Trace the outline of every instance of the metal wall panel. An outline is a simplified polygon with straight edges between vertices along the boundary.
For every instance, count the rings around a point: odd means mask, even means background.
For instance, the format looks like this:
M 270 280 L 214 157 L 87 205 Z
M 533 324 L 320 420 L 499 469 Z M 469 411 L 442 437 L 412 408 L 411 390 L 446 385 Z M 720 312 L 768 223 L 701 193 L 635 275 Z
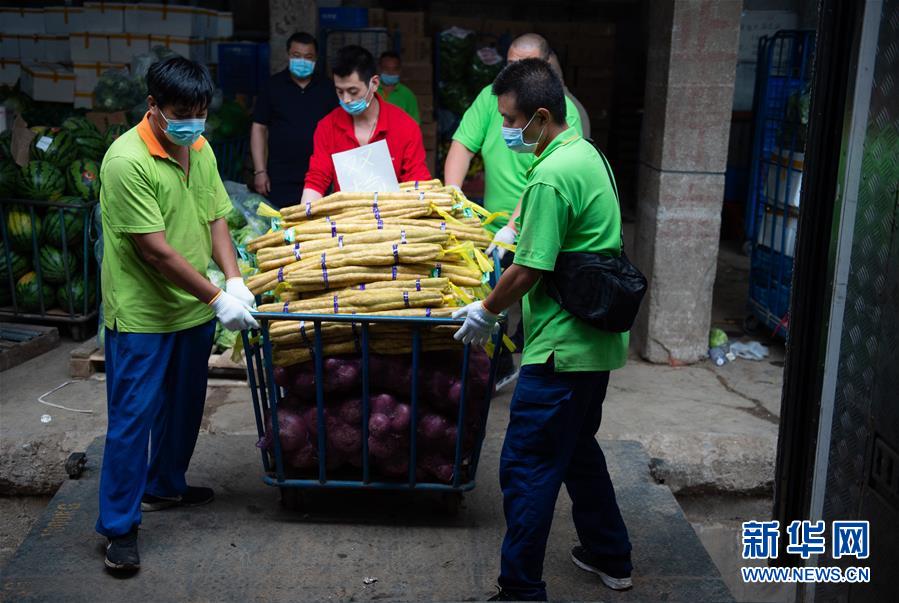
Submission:
M 818 565 L 870 565 L 875 582 L 883 588 L 888 580 L 895 589 L 894 570 L 888 570 L 888 563 L 895 564 L 895 535 L 899 530 L 899 509 L 889 490 L 891 485 L 871 473 L 874 460 L 899 449 L 899 282 L 899 234 L 897 230 L 899 194 L 899 0 L 886 0 L 883 4 L 862 163 L 839 362 L 823 513 L 825 521 L 859 518 L 872 520 L 872 556 L 865 563 L 852 559 L 842 563 L 821 559 Z M 814 593 L 817 601 L 882 600 L 876 586 L 818 585 Z

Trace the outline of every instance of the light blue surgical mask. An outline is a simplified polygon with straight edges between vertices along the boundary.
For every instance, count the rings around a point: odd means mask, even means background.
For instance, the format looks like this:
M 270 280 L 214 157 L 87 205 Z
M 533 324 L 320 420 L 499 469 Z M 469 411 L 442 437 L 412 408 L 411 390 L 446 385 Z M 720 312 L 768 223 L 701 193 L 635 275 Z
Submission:
M 541 130 L 540 134 L 535 142 L 529 143 L 524 140 L 524 132 L 530 125 L 536 115 L 536 112 L 523 128 L 516 128 L 502 127 L 502 135 L 507 147 L 513 151 L 521 153 L 533 153 L 543 135 L 545 129 L 545 125 Z
M 303 58 L 289 58 L 289 69 L 291 74 L 300 79 L 305 79 L 309 77 L 313 74 L 316 62 L 314 60 L 310 60 Z
M 380 76 L 381 83 L 382 83 L 386 86 L 394 86 L 399 83 L 401 77 L 397 74 L 391 74 L 381 73 Z
M 166 123 L 166 128 L 165 133 L 168 139 L 175 144 L 182 146 L 189 146 L 196 142 L 205 129 L 205 118 L 175 119 L 168 119 L 159 108 L 158 113 Z
M 340 106 L 349 114 L 353 116 L 358 115 L 365 111 L 370 104 L 371 100 L 366 93 L 364 97 L 348 103 L 341 100 L 339 102 Z M 369 82 L 369 88 L 371 88 L 371 82 Z

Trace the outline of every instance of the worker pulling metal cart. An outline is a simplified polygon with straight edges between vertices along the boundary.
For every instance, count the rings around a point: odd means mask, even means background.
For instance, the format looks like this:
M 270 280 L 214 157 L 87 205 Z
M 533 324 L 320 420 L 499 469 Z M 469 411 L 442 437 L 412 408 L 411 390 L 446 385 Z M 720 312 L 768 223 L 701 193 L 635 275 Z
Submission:
M 298 506 L 304 490 L 335 489 L 427 491 L 441 494 L 449 513 L 456 513 L 463 492 L 473 489 L 495 379 L 495 361 L 504 334 L 498 330 L 486 352 L 460 343 L 449 349 L 445 331 L 439 341 L 433 336 L 436 330 L 455 330 L 463 321 L 447 317 L 261 312 L 253 314 L 260 324 L 260 330 L 242 333 L 266 485 L 280 487 L 285 506 Z M 302 337 L 310 360 L 289 366 L 272 344 L 272 325 L 291 325 Z M 328 357 L 325 345 L 329 330 L 352 329 L 354 353 Z M 390 342 L 376 337 L 386 331 L 392 332 Z M 499 273 L 498 266 L 489 281 L 493 286 Z M 409 346 L 410 352 L 397 354 L 401 345 Z

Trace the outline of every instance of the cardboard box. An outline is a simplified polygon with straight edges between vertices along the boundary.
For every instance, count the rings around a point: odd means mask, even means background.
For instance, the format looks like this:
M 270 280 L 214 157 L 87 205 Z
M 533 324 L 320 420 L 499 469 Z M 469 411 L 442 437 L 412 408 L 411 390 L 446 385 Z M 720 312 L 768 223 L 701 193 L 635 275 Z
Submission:
M 368 8 L 368 26 L 373 28 L 378 27 L 376 28 L 386 27 L 386 11 L 381 8 Z
M 44 17 L 42 8 L 0 8 L 0 30 L 5 34 L 41 34 L 45 33 Z
M 92 94 L 101 76 L 108 71 L 120 71 L 125 73 L 129 73 L 129 65 L 122 63 L 114 63 L 110 62 L 102 63 L 99 62 L 86 64 L 76 63 L 73 65 L 75 77 L 75 91 L 82 93 L 90 93 Z
M 16 60 L 20 59 L 19 40 L 17 35 L 0 33 L 0 59 L 12 60 Z
M 19 57 L 23 62 L 40 62 L 63 63 L 71 62 L 69 36 L 40 34 L 24 35 L 18 35 Z
M 387 11 L 386 16 L 387 29 L 392 32 L 399 31 L 404 35 L 413 36 L 421 36 L 426 33 L 425 24 L 425 13 L 421 11 L 411 12 L 407 12 Z
M 43 15 L 44 17 L 44 29 L 47 34 L 63 34 L 67 35 L 74 32 L 85 31 L 84 13 L 84 9 L 80 7 L 45 7 Z
M 164 4 L 138 4 L 128 6 L 125 12 L 125 31 L 129 33 L 144 33 L 154 35 L 163 35 L 186 38 L 205 36 L 207 19 L 205 11 L 191 7 L 181 6 L 172 6 Z
M 88 32 L 72 33 L 69 38 L 70 48 L 70 54 L 72 62 L 79 63 L 109 62 L 110 58 L 109 41 L 108 35 Z
M 120 33 L 124 32 L 124 22 L 127 5 L 123 3 L 99 2 L 85 2 L 83 20 L 84 30 L 91 33 Z
M 105 133 L 110 125 L 118 124 L 127 125 L 126 115 L 124 111 L 111 112 L 97 111 L 85 113 L 85 117 L 96 126 L 101 133 Z
M 420 36 L 407 38 L 403 35 L 401 43 L 402 47 L 401 57 L 404 62 L 430 62 L 433 58 L 433 52 L 432 39 Z
M 207 44 L 205 39 L 197 38 L 189 38 L 166 35 L 150 35 L 150 47 L 162 45 L 182 56 L 198 62 L 206 63 Z
M 123 33 L 121 34 L 109 34 L 109 61 L 113 63 L 130 63 L 132 59 L 135 55 L 149 53 L 151 46 L 149 34 L 139 34 Z
M 20 61 L 16 59 L 10 60 L 4 59 L 0 59 L 0 85 L 6 85 L 13 86 L 19 80 L 21 71 L 21 65 Z
M 23 63 L 21 76 L 20 86 L 23 92 L 34 100 L 50 102 L 72 103 L 74 99 L 74 92 L 75 76 L 72 70 L 59 64 L 45 63 Z
M 230 38 L 233 36 L 234 24 L 232 12 L 224 11 L 216 11 L 216 15 L 214 19 L 215 24 L 205 35 L 210 38 Z

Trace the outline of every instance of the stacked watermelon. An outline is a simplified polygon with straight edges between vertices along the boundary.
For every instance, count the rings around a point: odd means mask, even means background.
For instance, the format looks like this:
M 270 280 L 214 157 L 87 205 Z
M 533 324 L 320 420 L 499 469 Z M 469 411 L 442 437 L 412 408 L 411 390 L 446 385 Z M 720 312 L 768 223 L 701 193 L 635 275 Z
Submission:
M 54 289 L 46 283 L 40 283 L 35 272 L 31 271 L 26 273 L 17 281 L 15 290 L 17 303 L 20 310 L 27 312 L 40 312 L 42 301 L 44 311 L 51 309 L 56 303 L 56 297 Z
M 61 249 L 64 239 L 67 249 L 71 249 L 83 240 L 84 220 L 84 212 L 70 208 L 49 208 L 44 218 L 42 227 L 43 239 L 48 243 Z M 65 197 L 59 200 L 66 203 L 79 203 L 82 199 L 74 197 Z
M 22 170 L 19 185 L 19 193 L 23 198 L 38 200 L 59 200 L 65 192 L 65 180 L 61 171 L 52 162 L 40 160 L 32 160 Z
M 100 183 L 99 174 L 100 167 L 95 161 L 88 159 L 79 159 L 72 162 L 68 167 L 66 172 L 67 186 L 67 191 L 70 195 L 86 201 L 99 198 Z
M 34 248 L 33 239 L 40 246 L 42 239 L 41 218 L 37 211 L 33 212 L 28 208 L 20 206 L 13 206 L 7 214 L 6 219 L 7 232 L 13 249 L 31 257 Z
M 41 247 L 39 255 L 39 263 L 41 270 L 41 275 L 44 282 L 56 285 L 65 283 L 67 279 L 71 279 L 78 274 L 78 262 L 72 251 L 65 253 L 54 247 L 45 245 Z
M 16 164 L 10 160 L 0 160 L 0 197 L 7 198 L 14 196 L 19 187 L 20 174 L 20 170 Z
M 71 135 L 75 142 L 79 157 L 95 161 L 101 161 L 106 149 L 105 139 L 93 123 L 83 117 L 74 116 L 65 120 L 62 125 L 63 130 L 67 131 Z
M 67 131 L 61 128 L 50 128 L 41 126 L 32 128 L 36 135 L 31 144 L 30 153 L 30 159 L 38 161 L 46 161 L 60 168 L 66 167 L 77 157 L 78 149 L 74 137 Z
M 76 314 L 82 313 L 84 308 L 85 300 L 85 295 L 87 298 L 88 309 L 95 303 L 97 286 L 95 280 L 89 280 L 86 287 L 82 275 L 72 279 L 69 286 L 64 284 L 57 290 L 57 301 L 60 308 L 67 312 L 72 311 Z
M 124 124 L 110 124 L 105 133 L 104 138 L 106 149 L 129 128 Z

